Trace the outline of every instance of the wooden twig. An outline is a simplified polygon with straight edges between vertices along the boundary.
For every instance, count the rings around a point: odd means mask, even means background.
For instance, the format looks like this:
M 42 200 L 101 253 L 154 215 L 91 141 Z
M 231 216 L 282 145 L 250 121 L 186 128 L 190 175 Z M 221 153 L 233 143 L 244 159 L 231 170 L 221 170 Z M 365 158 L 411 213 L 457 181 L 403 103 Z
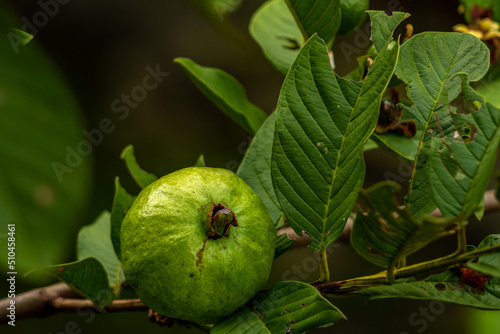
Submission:
M 121 300 L 115 300 L 109 305 L 101 309 L 96 306 L 92 301 L 82 298 L 67 285 L 64 283 L 57 283 L 52 285 L 32 290 L 20 294 L 15 297 L 15 314 L 15 320 L 33 317 L 44 317 L 59 312 L 73 312 L 85 309 L 93 309 L 97 312 L 146 311 L 149 308 L 143 304 L 139 299 Z M 11 320 L 8 316 L 10 313 L 9 307 L 11 304 L 11 299 L 5 298 L 0 301 L 0 324 L 6 324 Z

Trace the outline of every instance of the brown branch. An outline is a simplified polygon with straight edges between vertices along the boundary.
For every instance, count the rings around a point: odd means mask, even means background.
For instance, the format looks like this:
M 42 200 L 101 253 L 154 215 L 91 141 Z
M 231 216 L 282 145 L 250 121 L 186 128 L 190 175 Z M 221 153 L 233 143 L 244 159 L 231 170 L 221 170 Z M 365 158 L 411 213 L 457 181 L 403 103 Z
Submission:
M 15 318 L 17 320 L 38 316 L 43 317 L 59 312 L 74 312 L 78 310 L 89 309 L 93 309 L 97 312 L 143 311 L 149 310 L 139 299 L 123 300 L 115 300 L 109 305 L 103 308 L 98 308 L 92 301 L 85 299 L 81 299 L 81 297 L 64 283 L 57 283 L 52 285 L 32 290 L 16 295 L 15 300 Z M 10 305 L 11 298 L 0 299 L 0 324 L 5 324 L 11 320 L 8 316 L 11 311 L 7 309 Z

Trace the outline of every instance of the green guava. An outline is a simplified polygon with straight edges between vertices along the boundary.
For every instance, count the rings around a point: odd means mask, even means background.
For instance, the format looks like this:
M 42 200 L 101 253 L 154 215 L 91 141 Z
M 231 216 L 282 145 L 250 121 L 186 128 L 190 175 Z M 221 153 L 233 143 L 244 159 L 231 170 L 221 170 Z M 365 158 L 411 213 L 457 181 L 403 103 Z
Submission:
M 341 18 L 341 23 L 337 34 L 346 35 L 352 32 L 360 26 L 366 18 L 367 14 L 366 12 L 369 8 L 369 0 L 340 0 Z
M 258 195 L 244 181 L 228 170 L 204 167 L 191 167 L 174 172 L 154 182 L 141 191 L 123 220 L 121 228 L 121 258 L 126 278 L 141 300 L 153 310 L 169 317 L 205 324 L 213 324 L 229 315 L 243 305 L 261 289 L 268 279 L 273 261 L 276 238 L 276 230 L 267 209 Z

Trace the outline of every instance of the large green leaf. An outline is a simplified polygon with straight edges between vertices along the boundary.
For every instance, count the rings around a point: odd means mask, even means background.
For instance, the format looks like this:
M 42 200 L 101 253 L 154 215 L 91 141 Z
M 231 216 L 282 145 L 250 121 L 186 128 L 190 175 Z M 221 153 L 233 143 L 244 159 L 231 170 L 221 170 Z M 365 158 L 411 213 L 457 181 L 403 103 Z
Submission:
M 321 296 L 315 288 L 305 283 L 297 282 L 280 282 L 264 294 L 250 301 L 247 305 L 251 305 L 251 309 L 244 307 L 238 312 L 214 326 L 209 333 L 214 334 L 239 333 L 254 334 L 269 333 L 273 334 L 290 333 L 304 333 L 314 328 L 332 325 L 345 317 L 337 308 Z
M 494 253 L 490 254 L 486 254 L 481 256 L 475 261 L 469 261 L 467 264 L 468 267 L 474 270 L 488 275 L 493 276 L 500 278 L 500 253 Z M 495 234 L 487 237 L 480 243 L 478 247 L 479 249 L 488 247 L 500 244 L 500 234 Z
M 358 291 L 358 293 L 371 299 L 398 298 L 433 300 L 447 302 L 484 309 L 500 309 L 500 278 L 492 278 L 484 284 L 484 288 L 482 289 L 472 286 L 461 277 L 461 272 L 457 269 L 452 269 L 443 273 L 430 276 L 422 281 L 417 281 L 413 278 L 396 280 L 396 284 L 371 287 Z
M 377 121 L 381 99 L 395 68 L 400 44 L 393 42 L 379 53 L 363 82 L 355 82 L 338 77 L 331 69 L 326 46 L 317 36 L 313 36 L 303 47 L 287 76 L 282 88 L 277 108 L 273 152 L 271 163 L 274 188 L 281 207 L 294 231 L 300 235 L 304 231 L 311 236 L 311 248 L 316 251 L 323 250 L 340 235 L 346 223 L 364 179 L 365 166 L 362 152 L 364 145 L 373 131 Z
M 274 222 L 277 224 L 282 214 L 272 183 L 271 172 L 271 160 L 274 130 L 275 117 L 273 112 L 268 118 L 257 133 L 246 152 L 244 157 L 238 169 L 237 174 L 242 179 L 256 191 L 262 199 L 268 210 Z
M 411 212 L 417 217 L 429 214 L 437 206 L 445 216 L 460 216 L 464 219 L 474 211 L 482 198 L 495 156 L 498 143 L 498 121 L 500 117 L 498 110 L 485 103 L 469 85 L 469 81 L 477 81 L 487 72 L 489 64 L 489 52 L 482 42 L 470 34 L 429 32 L 416 35 L 403 44 L 396 72 L 399 78 L 407 84 L 408 94 L 414 104 L 408 109 L 424 127 L 422 141 L 419 147 L 407 202 Z M 458 112 L 452 103 L 462 91 L 465 103 Z
M 297 25 L 292 14 L 287 6 L 285 0 L 271 0 L 264 3 L 254 14 L 251 19 L 249 29 L 250 33 L 255 41 L 259 44 L 268 60 L 272 63 L 277 70 L 284 74 L 286 74 L 297 55 L 304 42 L 301 31 Z
M 105 306 L 111 303 L 113 299 L 113 295 L 109 288 L 108 276 L 104 267 L 98 259 L 90 257 L 79 261 L 69 263 L 50 266 L 39 270 L 53 276 L 72 287 L 75 291 L 84 297 L 89 299 L 99 306 Z
M 36 40 L 24 45 L 27 37 L 9 29 L 20 25 L 19 14 L 11 15 L 4 5 L 0 5 L 0 53 L 0 116 L 2 120 L 0 124 L 0 249 L 0 267 L 4 272 L 7 268 L 7 224 L 16 224 L 16 271 L 21 272 L 62 261 L 73 247 L 74 234 L 82 220 L 92 182 L 90 169 L 93 146 L 88 137 L 97 131 L 85 128 L 80 109 L 73 94 L 59 70 L 40 48 Z M 35 280 L 36 276 L 29 276 L 28 280 Z M 92 140 L 97 140 L 97 133 Z
M 113 292 L 116 297 L 119 296 L 121 284 L 125 281 L 121 263 L 114 251 L 113 244 L 111 240 L 111 216 L 109 212 L 105 211 L 97 218 L 95 222 L 90 225 L 82 227 L 78 235 L 77 244 L 77 257 L 79 261 L 89 257 L 93 257 L 99 260 L 105 269 L 108 277 L 108 281 Z
M 387 268 L 393 268 L 399 260 L 417 251 L 431 242 L 448 234 L 454 233 L 456 225 L 454 220 L 441 218 L 433 218 L 429 217 L 420 221 L 415 219 L 409 212 L 407 208 L 399 205 L 396 197 L 400 192 L 401 187 L 396 182 L 382 182 L 360 192 L 360 196 L 366 205 L 358 211 L 352 230 L 351 242 L 356 251 L 364 258 L 377 265 Z
M 135 197 L 127 193 L 127 192 L 121 185 L 118 176 L 115 180 L 115 191 L 110 219 L 111 223 L 111 238 L 115 253 L 120 260 L 121 258 L 120 234 L 121 226 L 122 222 L 127 212 L 132 205 L 135 199 Z
M 121 158 L 125 161 L 127 168 L 134 179 L 138 185 L 142 188 L 144 188 L 150 184 L 158 179 L 158 177 L 142 169 L 138 164 L 136 158 L 134 154 L 134 149 L 132 145 L 127 145 L 129 146 L 125 147 L 121 154 Z
M 219 108 L 252 135 L 256 133 L 266 118 L 266 114 L 258 107 L 251 103 L 247 98 L 245 90 L 237 80 L 226 72 L 218 69 L 200 66 L 188 58 L 176 58 L 175 62 L 179 64 L 196 86 Z
M 324 1 L 310 0 L 286 0 L 286 2 L 305 40 L 309 39 L 311 37 L 316 33 L 324 40 L 327 45 L 331 44 L 340 26 L 341 20 L 341 14 L 339 0 L 328 0 Z

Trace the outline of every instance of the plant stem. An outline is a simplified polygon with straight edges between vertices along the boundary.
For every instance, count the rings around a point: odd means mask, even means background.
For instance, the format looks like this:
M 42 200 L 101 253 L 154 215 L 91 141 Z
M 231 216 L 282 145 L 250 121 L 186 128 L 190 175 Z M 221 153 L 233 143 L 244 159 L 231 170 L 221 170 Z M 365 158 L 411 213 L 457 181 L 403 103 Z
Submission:
M 407 278 L 417 275 L 428 274 L 433 272 L 450 268 L 484 254 L 496 252 L 500 252 L 500 245 L 497 245 L 489 247 L 483 248 L 468 252 L 447 256 L 433 260 L 401 268 L 394 268 L 394 274 L 395 278 Z M 388 276 L 386 271 L 373 275 L 355 278 L 347 280 L 335 282 L 330 282 L 316 285 L 317 289 L 326 294 L 335 294 L 352 293 L 367 287 L 389 284 Z
M 457 232 L 457 249 L 456 254 L 461 254 L 465 252 L 467 248 L 466 233 L 466 229 L 465 225 L 464 225 L 460 227 Z
M 323 283 L 329 281 L 329 271 L 327 259 L 326 249 L 325 249 L 318 251 L 319 259 L 319 265 L 320 275 L 319 282 Z

